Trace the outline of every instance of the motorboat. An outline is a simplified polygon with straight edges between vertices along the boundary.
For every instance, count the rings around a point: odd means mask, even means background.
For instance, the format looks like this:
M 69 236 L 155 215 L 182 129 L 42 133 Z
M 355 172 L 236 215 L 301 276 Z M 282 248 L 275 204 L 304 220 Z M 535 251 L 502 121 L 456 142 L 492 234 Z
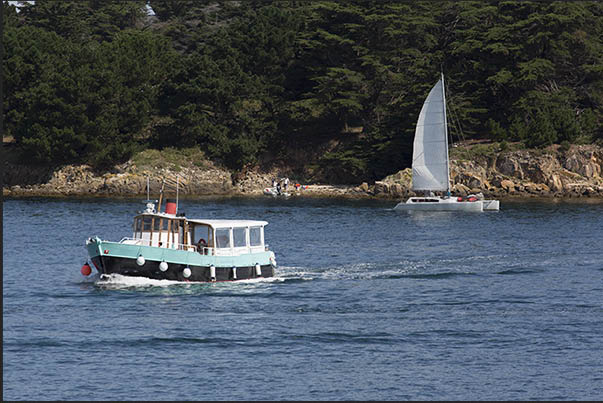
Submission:
M 273 277 L 277 266 L 274 252 L 270 250 L 265 241 L 265 228 L 268 222 L 260 220 L 188 218 L 182 214 L 178 214 L 178 201 L 167 199 L 163 210 L 160 196 L 157 211 L 153 201 L 146 200 L 146 209 L 133 217 L 132 236 L 124 237 L 118 241 L 102 240 L 98 235 L 85 240 L 90 262 L 101 276 L 115 274 L 126 276 L 146 277 L 151 279 L 200 282 L 230 281 Z M 82 274 L 88 275 L 92 272 L 88 260 L 82 268 Z

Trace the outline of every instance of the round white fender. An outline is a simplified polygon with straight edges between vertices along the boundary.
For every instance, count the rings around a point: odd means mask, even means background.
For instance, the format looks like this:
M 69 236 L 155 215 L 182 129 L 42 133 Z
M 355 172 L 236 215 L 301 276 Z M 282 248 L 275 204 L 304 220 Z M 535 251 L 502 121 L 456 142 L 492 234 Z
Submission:
M 168 266 L 167 262 L 163 261 L 159 264 L 159 269 L 163 272 L 167 271 L 168 267 Z
M 183 269 L 183 275 L 185 278 L 189 278 L 190 277 L 192 273 L 190 268 L 186 267 L 187 268 Z
M 145 258 L 141 255 L 139 255 L 136 260 L 137 265 L 142 266 L 145 264 Z

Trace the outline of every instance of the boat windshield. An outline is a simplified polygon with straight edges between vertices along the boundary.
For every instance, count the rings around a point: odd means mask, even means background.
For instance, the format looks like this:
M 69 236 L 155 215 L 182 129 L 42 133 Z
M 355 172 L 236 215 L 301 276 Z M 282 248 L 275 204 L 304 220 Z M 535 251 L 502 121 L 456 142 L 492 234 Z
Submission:
M 190 228 L 191 234 L 191 238 L 195 244 L 200 245 L 206 245 L 206 247 L 213 247 L 213 228 L 206 224 L 191 224 Z

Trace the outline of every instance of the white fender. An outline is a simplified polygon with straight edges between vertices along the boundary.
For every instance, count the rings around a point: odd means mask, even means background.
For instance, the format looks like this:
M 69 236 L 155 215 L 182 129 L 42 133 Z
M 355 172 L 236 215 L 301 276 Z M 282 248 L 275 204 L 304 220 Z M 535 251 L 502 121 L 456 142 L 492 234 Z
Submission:
M 167 262 L 163 261 L 159 264 L 159 269 L 163 272 L 167 271 L 168 267 L 168 266 Z

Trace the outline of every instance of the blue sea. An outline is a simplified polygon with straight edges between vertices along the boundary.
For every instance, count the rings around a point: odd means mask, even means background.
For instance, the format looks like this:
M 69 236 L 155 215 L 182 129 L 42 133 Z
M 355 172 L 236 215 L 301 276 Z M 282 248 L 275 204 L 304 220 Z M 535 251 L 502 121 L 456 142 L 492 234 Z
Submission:
M 391 210 L 397 201 L 358 201 L 331 199 L 212 198 L 179 200 L 179 210 L 191 218 L 230 218 L 267 220 L 266 239 L 278 262 L 277 276 L 271 279 L 233 283 L 195 284 L 115 277 L 101 281 L 96 274 L 84 278 L 79 269 L 87 260 L 85 241 L 90 235 L 116 241 L 131 235 L 132 217 L 145 207 L 141 199 L 56 199 L 34 198 L 3 200 L 3 400 L 551 400 L 600 400 L 603 396 L 603 202 L 561 202 L 502 199 L 500 212 L 468 213 L 411 213 Z

